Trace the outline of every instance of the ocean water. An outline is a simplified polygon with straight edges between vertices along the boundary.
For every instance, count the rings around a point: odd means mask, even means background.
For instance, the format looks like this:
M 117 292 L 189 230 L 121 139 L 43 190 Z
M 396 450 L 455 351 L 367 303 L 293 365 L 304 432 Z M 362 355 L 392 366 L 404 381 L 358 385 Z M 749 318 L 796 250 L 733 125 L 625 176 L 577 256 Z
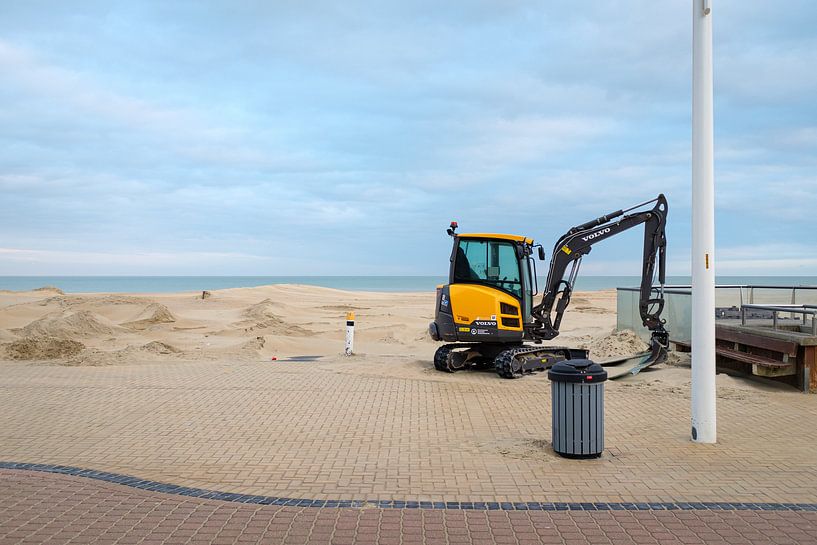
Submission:
M 211 290 L 279 284 L 305 284 L 354 291 L 416 292 L 421 291 L 433 291 L 437 285 L 447 282 L 447 278 L 442 276 L 0 276 L 0 290 L 28 290 L 45 286 L 55 286 L 68 293 L 116 292 L 123 293 L 158 293 Z M 721 284 L 800 286 L 805 285 L 817 286 L 817 276 L 719 276 L 716 283 Z M 577 278 L 576 289 L 582 291 L 590 291 L 639 286 L 640 278 L 636 276 L 585 276 Z M 690 276 L 668 276 L 667 283 L 671 285 L 688 285 L 691 281 Z M 544 284 L 544 278 L 539 278 L 540 289 Z

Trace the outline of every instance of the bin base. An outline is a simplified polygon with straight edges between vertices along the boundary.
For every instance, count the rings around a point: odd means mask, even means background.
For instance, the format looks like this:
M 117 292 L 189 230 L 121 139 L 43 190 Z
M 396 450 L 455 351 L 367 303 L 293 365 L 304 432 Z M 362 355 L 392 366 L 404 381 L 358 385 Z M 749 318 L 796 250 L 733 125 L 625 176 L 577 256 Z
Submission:
M 561 452 L 554 450 L 559 456 L 571 459 L 589 459 L 598 458 L 602 456 L 602 452 L 587 454 L 580 454 L 564 452 Z

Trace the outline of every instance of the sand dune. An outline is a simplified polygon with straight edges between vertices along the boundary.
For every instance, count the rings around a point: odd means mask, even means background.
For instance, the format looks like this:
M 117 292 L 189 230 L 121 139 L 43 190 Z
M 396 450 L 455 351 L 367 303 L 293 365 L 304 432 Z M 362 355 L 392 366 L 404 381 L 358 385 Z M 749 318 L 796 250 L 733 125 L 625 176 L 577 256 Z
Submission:
M 262 330 L 266 333 L 274 335 L 297 336 L 312 336 L 316 334 L 315 332 L 295 324 L 285 322 L 283 318 L 282 304 L 267 298 L 247 308 L 242 312 L 244 319 L 234 324 L 247 332 L 252 332 L 258 330 Z
M 137 330 L 142 330 L 158 324 L 172 323 L 176 321 L 175 317 L 165 305 L 158 303 L 151 303 L 139 313 L 130 321 L 121 323 L 121 326 Z
M 119 350 L 102 350 L 94 348 L 90 348 L 61 359 L 54 363 L 70 366 L 101 366 L 123 364 L 128 364 L 136 362 L 165 361 L 176 359 L 183 356 L 183 351 L 171 345 L 158 341 L 152 341 L 140 346 L 131 345 Z
M 630 354 L 636 354 L 644 351 L 648 349 L 648 345 L 632 331 L 628 330 L 621 331 L 612 331 L 609 335 L 599 338 L 594 339 L 586 346 L 589 350 L 589 357 L 595 361 L 600 361 Z
M 9 359 L 18 360 L 54 360 L 71 358 L 81 353 L 85 346 L 76 340 L 61 339 L 50 337 L 26 337 L 4 344 L 2 348 L 5 354 Z
M 116 334 L 119 328 L 105 319 L 87 310 L 75 312 L 65 312 L 65 311 L 50 313 L 30 323 L 22 328 L 11 330 L 21 337 L 49 337 L 71 339 L 98 336 L 110 336 Z

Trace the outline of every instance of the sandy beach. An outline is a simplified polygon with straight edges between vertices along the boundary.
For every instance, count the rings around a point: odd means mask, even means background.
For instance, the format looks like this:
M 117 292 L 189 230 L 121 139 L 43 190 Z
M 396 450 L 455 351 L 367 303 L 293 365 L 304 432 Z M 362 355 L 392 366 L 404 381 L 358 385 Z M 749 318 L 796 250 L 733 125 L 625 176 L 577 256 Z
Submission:
M 75 366 L 123 365 L 167 361 L 232 360 L 282 360 L 292 357 L 315 356 L 326 362 L 342 357 L 346 311 L 354 311 L 357 317 L 355 363 L 376 365 L 395 355 L 429 361 L 438 344 L 429 338 L 426 327 L 433 318 L 434 293 L 351 292 L 305 285 L 278 285 L 265 287 L 228 289 L 209 292 L 205 298 L 199 293 L 149 294 L 64 294 L 57 288 L 46 287 L 26 292 L 0 291 L 0 341 L 5 359 Z M 615 334 L 615 291 L 576 293 L 564 322 L 561 335 L 550 344 L 590 347 L 594 358 L 603 359 L 641 351 L 645 345 L 629 332 Z
M 203 298 L 201 292 L 146 294 L 67 294 L 52 286 L 24 292 L 0 291 L 0 359 L 40 365 L 77 366 L 114 366 L 209 361 L 232 362 L 250 361 L 271 362 L 306 357 L 318 364 L 342 363 L 345 370 L 357 373 L 423 379 L 433 372 L 440 381 L 452 378 L 433 370 L 432 357 L 438 344 L 427 335 L 427 325 L 433 318 L 434 293 L 355 292 L 303 285 L 278 285 L 211 291 Z M 548 344 L 589 348 L 591 358 L 597 361 L 633 354 L 646 349 L 646 345 L 630 331 L 616 332 L 616 295 L 614 290 L 575 293 L 558 337 Z M 690 384 L 688 354 L 672 353 L 667 363 L 641 375 L 625 379 L 632 384 L 650 383 L 687 392 Z M 723 396 L 732 389 L 764 391 L 787 390 L 772 383 L 720 374 L 717 379 Z M 354 358 L 343 356 L 346 311 L 354 311 L 357 318 Z

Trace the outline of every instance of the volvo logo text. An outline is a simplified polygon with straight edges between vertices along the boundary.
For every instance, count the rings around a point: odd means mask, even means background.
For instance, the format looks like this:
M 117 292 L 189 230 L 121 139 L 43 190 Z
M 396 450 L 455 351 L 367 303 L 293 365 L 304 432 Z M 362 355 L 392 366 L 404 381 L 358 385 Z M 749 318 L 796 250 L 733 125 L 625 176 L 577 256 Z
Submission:
M 596 238 L 604 234 L 609 233 L 611 229 L 608 227 L 609 228 L 602 229 L 596 232 L 586 236 L 582 237 L 582 240 L 585 241 L 591 240 Z

